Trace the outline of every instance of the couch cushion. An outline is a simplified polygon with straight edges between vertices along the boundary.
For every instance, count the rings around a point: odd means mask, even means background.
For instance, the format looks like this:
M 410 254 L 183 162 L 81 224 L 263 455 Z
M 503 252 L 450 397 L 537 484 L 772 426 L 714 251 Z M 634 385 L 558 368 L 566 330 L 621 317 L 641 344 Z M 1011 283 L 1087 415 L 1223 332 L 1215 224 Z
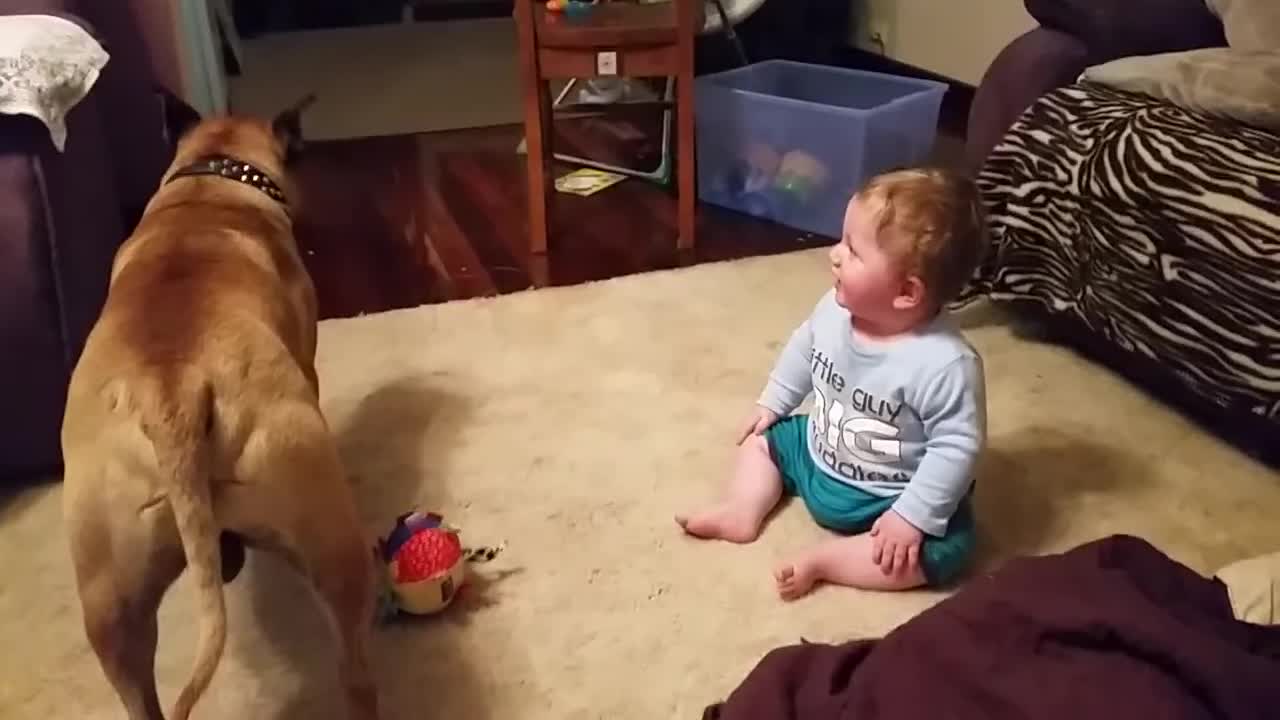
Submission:
M 1220 18 L 1224 25 L 1226 38 L 1231 47 L 1243 50 L 1280 50 L 1280 3 L 1275 0 L 1205 0 L 1210 10 Z
M 1030 15 L 1043 26 L 1069 33 L 1079 37 L 1090 48 L 1090 62 L 1097 63 L 1125 56 L 1150 54 L 1226 45 L 1226 40 L 1221 21 L 1205 6 L 1205 0 L 1073 0 L 1025 0 L 1024 4 Z
M 1229 48 L 1212 48 L 1191 51 L 1123 58 L 1085 69 L 1083 78 L 1123 90 L 1142 93 L 1195 111 L 1232 119 L 1257 127 L 1280 132 L 1280 50 L 1268 52 L 1250 52 Z
M 1182 409 L 1221 436 L 1265 458 L 1278 457 L 1271 449 L 1280 435 L 1280 395 L 1275 384 L 1275 340 L 1280 334 L 1276 281 L 1280 267 L 1280 135 L 1198 113 L 1141 94 L 1116 90 L 1096 82 L 1081 82 L 1048 93 L 1027 110 L 991 152 L 978 178 L 986 202 L 992 247 L 971 291 L 1001 302 L 1039 305 L 1073 344 L 1102 359 L 1131 380 Z

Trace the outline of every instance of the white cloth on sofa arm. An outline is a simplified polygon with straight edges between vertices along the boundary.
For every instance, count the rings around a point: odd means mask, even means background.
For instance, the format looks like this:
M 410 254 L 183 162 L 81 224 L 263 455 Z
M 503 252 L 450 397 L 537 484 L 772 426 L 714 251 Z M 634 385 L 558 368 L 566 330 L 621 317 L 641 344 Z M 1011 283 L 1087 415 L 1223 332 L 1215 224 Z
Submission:
M 1080 78 L 1122 90 L 1140 93 L 1195 111 L 1233 119 L 1255 127 L 1280 132 L 1280 51 L 1246 51 L 1227 48 L 1209 48 L 1144 56 L 1126 57 L 1087 68 Z
M 1227 586 L 1234 614 L 1239 620 L 1262 625 L 1280 625 L 1280 552 L 1237 561 L 1219 570 L 1215 576 Z
M 67 137 L 65 117 L 89 92 L 109 58 L 108 53 L 84 28 L 65 18 L 45 15 L 12 15 L 0 17 L 0 114 L 29 115 L 41 120 L 49 130 L 53 144 L 60 152 L 64 150 Z

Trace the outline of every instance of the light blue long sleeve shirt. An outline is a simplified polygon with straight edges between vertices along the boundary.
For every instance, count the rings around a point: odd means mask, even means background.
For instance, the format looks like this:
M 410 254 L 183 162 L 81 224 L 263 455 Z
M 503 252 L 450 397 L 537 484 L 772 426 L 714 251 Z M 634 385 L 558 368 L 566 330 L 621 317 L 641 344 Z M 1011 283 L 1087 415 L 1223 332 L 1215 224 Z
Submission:
M 951 516 L 972 485 L 976 461 L 986 442 L 985 380 L 982 359 L 944 313 L 909 335 L 886 341 L 867 341 L 854 334 L 849 312 L 838 305 L 830 291 L 817 304 L 810 316 L 794 331 L 778 359 L 758 402 L 783 417 L 792 413 L 813 392 L 815 402 L 808 421 L 808 447 L 813 461 L 834 479 L 879 497 L 899 496 L 892 509 L 925 534 L 943 537 Z

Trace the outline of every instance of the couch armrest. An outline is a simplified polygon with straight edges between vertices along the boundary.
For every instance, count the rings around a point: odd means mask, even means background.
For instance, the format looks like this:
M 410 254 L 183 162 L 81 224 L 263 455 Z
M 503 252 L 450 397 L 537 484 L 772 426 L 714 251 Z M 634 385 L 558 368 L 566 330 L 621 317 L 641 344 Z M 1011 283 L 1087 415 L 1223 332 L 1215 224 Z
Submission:
M 156 190 L 159 180 L 172 158 L 174 139 L 169 136 L 164 117 L 166 84 L 160 78 L 176 71 L 172 67 L 158 68 L 156 57 L 165 57 L 163 50 L 150 51 L 151 46 L 164 47 L 177 41 L 174 36 L 177 31 L 163 32 L 165 21 L 171 20 L 166 3 L 146 0 L 94 0 L 90 2 L 79 0 L 80 12 L 100 33 L 111 58 L 94 89 L 99 96 L 100 110 L 119 198 L 127 212 L 126 218 L 133 221 Z
M 101 43 L 102 38 L 91 22 L 77 12 L 75 0 L 4 0 L 0 7 L 0 16 L 21 15 L 46 15 L 59 17 L 77 24 Z
M 68 134 L 64 153 L 56 150 L 46 125 L 32 117 L 0 115 L 0 260 L 0 340 L 5 348 L 20 348 L 0 358 L 0 395 L 6 399 L 4 413 L 0 415 L 0 481 L 13 476 L 54 470 L 60 461 L 59 432 L 69 374 L 105 296 L 111 261 L 125 234 L 107 140 L 100 91 L 95 87 L 66 114 Z
M 106 49 L 111 58 L 100 74 L 90 96 L 96 96 L 107 146 L 107 159 L 119 202 L 131 214 L 139 212 L 149 199 L 172 156 L 172 140 L 168 135 L 164 117 L 164 100 L 157 74 L 145 47 L 152 42 L 172 42 L 170 37 L 155 39 L 147 35 L 153 28 L 150 15 L 168 17 L 169 10 L 156 3 L 145 0 L 126 2 L 95 0 L 3 0 L 0 4 L 0 15 L 35 14 L 61 17 L 80 25 Z
M 1204 0 L 1046 0 L 1024 0 L 1025 9 L 1041 26 L 1070 34 L 1083 41 L 1089 52 L 1088 63 L 1092 65 L 1122 57 L 1163 53 L 1227 45 L 1222 22 L 1208 8 Z
M 1018 37 L 1000 52 L 986 71 L 977 89 L 970 110 L 966 143 L 966 163 L 971 172 L 976 174 L 991 151 L 1022 112 L 1032 105 L 1039 97 L 1053 89 L 1073 82 L 1088 65 L 1088 50 L 1082 41 L 1064 32 L 1043 28 L 1036 28 Z

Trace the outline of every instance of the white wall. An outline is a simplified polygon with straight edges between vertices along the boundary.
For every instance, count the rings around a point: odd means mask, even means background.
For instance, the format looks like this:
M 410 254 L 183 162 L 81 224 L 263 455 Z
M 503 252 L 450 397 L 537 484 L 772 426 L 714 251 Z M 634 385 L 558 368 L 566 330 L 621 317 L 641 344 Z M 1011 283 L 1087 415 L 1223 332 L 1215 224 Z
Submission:
M 976 86 L 990 62 L 1007 43 L 1037 24 L 1024 10 L 1023 0 L 851 0 L 854 4 L 855 31 L 852 41 L 855 46 L 875 52 L 880 52 L 895 60 Z M 883 49 L 871 37 L 877 33 L 883 38 Z

